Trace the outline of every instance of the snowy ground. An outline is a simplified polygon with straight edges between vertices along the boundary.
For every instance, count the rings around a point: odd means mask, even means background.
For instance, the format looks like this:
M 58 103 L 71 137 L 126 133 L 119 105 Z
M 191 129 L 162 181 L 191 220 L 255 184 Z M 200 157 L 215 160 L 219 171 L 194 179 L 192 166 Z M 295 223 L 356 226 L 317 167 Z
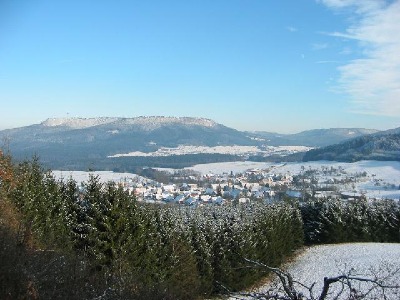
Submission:
M 91 174 L 99 176 L 100 182 L 107 182 L 112 181 L 117 182 L 121 182 L 129 180 L 137 180 L 141 178 L 141 177 L 135 174 L 129 173 L 118 173 L 110 171 L 97 171 L 93 172 L 77 171 L 62 171 L 56 170 L 52 172 L 56 179 L 67 179 L 71 178 L 75 180 L 79 184 L 84 181 L 88 181 L 90 173 Z
M 245 172 L 246 170 L 258 168 L 259 169 L 265 169 L 271 167 L 272 163 L 259 162 L 241 161 L 236 162 L 229 162 L 217 163 L 201 164 L 185 168 L 199 172 L 202 174 L 206 174 L 210 173 L 217 174 L 229 173 L 233 172 L 234 174 L 241 173 Z
M 395 275 L 385 280 L 385 284 L 390 285 L 390 284 L 397 285 L 400 283 L 400 244 L 360 243 L 355 243 L 352 244 L 325 245 L 310 247 L 303 253 L 292 263 L 285 268 L 292 275 L 295 280 L 299 281 L 308 286 L 316 283 L 314 289 L 315 295 L 319 295 L 323 284 L 323 277 L 333 277 L 351 272 L 354 276 L 373 279 L 376 274 L 380 279 L 397 270 Z M 388 299 L 400 299 L 400 288 L 387 293 Z M 266 292 L 271 285 L 269 284 L 260 288 L 258 292 Z M 340 284 L 335 284 L 332 288 L 332 292 L 338 292 L 340 289 Z M 368 288 L 363 282 L 362 291 Z M 307 296 L 307 290 L 302 289 Z M 333 293 L 329 299 L 334 299 Z M 383 299 L 380 295 L 377 299 Z M 354 287 L 359 287 L 357 283 Z
M 123 157 L 144 156 L 149 157 L 170 156 L 175 155 L 198 154 L 226 154 L 243 156 L 252 155 L 262 155 L 266 156 L 275 155 L 287 155 L 301 151 L 304 152 L 313 148 L 302 146 L 283 146 L 275 147 L 271 146 L 260 148 L 256 146 L 217 146 L 213 147 L 203 146 L 199 146 L 181 145 L 173 148 L 162 147 L 156 151 L 147 153 L 142 152 L 138 151 L 128 153 L 116 154 L 108 157 Z
M 331 161 L 300 162 L 288 163 L 277 163 L 261 162 L 240 161 L 236 162 L 225 162 L 219 163 L 201 164 L 186 168 L 188 169 L 192 169 L 200 172 L 204 174 L 211 172 L 215 174 L 220 174 L 233 172 L 234 173 L 244 172 L 248 169 L 255 168 L 264 169 L 273 166 L 276 172 L 281 173 L 299 174 L 303 167 L 306 169 L 321 169 L 322 166 L 326 167 L 330 167 L 332 166 L 336 168 L 341 167 L 347 172 L 355 173 L 365 171 L 369 173 L 374 174 L 386 181 L 396 182 L 400 183 L 400 162 L 388 161 L 361 161 L 353 163 L 347 163 Z

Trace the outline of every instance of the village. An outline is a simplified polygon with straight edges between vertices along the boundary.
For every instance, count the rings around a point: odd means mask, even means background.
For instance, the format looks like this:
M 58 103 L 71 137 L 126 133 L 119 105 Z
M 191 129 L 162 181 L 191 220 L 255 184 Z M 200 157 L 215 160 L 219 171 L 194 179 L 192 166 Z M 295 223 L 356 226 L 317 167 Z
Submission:
M 398 190 L 398 186 L 385 184 L 382 179 L 378 179 L 375 174 L 370 174 L 363 172 L 348 173 L 341 167 L 332 167 L 323 166 L 314 169 L 302 166 L 299 172 L 285 170 L 278 172 L 276 167 L 272 166 L 264 169 L 255 168 L 236 173 L 230 172 L 224 172 L 220 174 L 210 173 L 202 174 L 198 172 L 190 171 L 183 172 L 179 171 L 169 174 L 169 184 L 162 183 L 142 177 L 122 179 L 119 184 L 123 185 L 125 189 L 136 196 L 138 200 L 150 203 L 173 204 L 197 207 L 205 205 L 227 205 L 252 202 L 257 201 L 265 203 L 272 203 L 292 199 L 303 200 L 313 198 L 327 198 L 348 200 L 365 198 L 378 198 L 374 195 L 369 196 L 368 191 L 361 188 L 369 188 L 373 190 Z M 384 193 L 381 198 L 385 198 Z
M 178 204 L 190 206 L 195 206 L 212 204 L 217 205 L 223 205 L 233 203 L 244 203 L 254 201 L 272 202 L 277 200 L 277 188 L 281 189 L 289 186 L 292 181 L 292 176 L 276 176 L 257 170 L 250 170 L 242 174 L 229 174 L 225 173 L 220 175 L 211 173 L 203 175 L 197 174 L 186 175 L 181 177 L 175 176 L 170 176 L 176 183 L 164 184 L 152 181 L 136 182 L 130 181 L 124 183 L 125 187 L 130 193 L 134 193 L 139 201 Z
M 200 165 L 185 169 L 147 169 L 149 176 L 127 173 L 118 173 L 110 171 L 96 171 L 92 172 L 78 171 L 52 171 L 57 178 L 73 178 L 81 185 L 88 180 L 90 174 L 97 176 L 103 182 L 112 181 L 121 186 L 138 200 L 142 202 L 195 207 L 207 205 L 228 205 L 253 202 L 272 203 L 289 200 L 304 201 L 311 198 L 315 199 L 322 198 L 350 200 L 355 199 L 385 199 L 400 200 L 400 163 L 390 162 L 365 161 L 353 163 L 325 162 L 291 163 L 269 164 L 236 162 Z

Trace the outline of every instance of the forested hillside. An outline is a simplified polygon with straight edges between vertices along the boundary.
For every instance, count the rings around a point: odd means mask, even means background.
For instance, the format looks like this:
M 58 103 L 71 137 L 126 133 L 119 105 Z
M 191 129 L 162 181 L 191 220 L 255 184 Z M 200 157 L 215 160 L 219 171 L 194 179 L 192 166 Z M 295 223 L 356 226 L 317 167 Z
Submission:
M 328 160 L 351 162 L 362 160 L 375 160 L 400 161 L 400 133 L 390 131 L 377 134 L 362 136 L 342 143 L 308 151 L 303 157 L 303 161 Z
M 298 133 L 292 134 L 282 134 L 266 132 L 261 132 L 249 133 L 259 138 L 265 139 L 266 143 L 273 146 L 288 145 L 300 145 L 314 147 L 323 147 L 334 144 L 340 143 L 350 139 L 370 134 L 377 133 L 379 130 L 360 128 L 332 128 L 328 129 L 315 129 L 304 131 Z

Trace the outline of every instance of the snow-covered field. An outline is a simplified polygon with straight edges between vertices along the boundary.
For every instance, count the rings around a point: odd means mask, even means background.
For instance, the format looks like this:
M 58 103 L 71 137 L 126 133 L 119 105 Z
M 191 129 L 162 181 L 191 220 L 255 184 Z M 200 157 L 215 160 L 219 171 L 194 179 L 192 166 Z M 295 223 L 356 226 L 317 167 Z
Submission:
M 262 149 L 256 146 L 217 146 L 213 147 L 203 146 L 197 146 L 182 145 L 172 148 L 162 147 L 156 151 L 147 153 L 138 151 L 128 153 L 118 154 L 113 155 L 108 157 L 123 157 L 144 156 L 149 157 L 170 156 L 175 155 L 198 154 L 224 154 L 244 156 L 249 155 L 262 155 L 266 156 L 273 155 L 286 155 L 294 153 L 301 151 L 306 151 L 313 148 L 302 146 L 283 146 L 275 147 L 269 146 Z
M 252 168 L 266 169 L 273 167 L 275 173 L 287 173 L 296 174 L 300 173 L 303 167 L 306 169 L 321 169 L 321 167 L 332 167 L 337 168 L 342 167 L 346 172 L 350 173 L 363 172 L 365 171 L 370 174 L 373 174 L 387 182 L 400 183 L 400 162 L 388 161 L 362 161 L 351 163 L 347 163 L 331 161 L 300 162 L 288 163 L 276 163 L 262 162 L 241 161 L 237 162 L 228 162 L 204 164 L 195 165 L 195 166 L 186 168 L 200 172 L 204 174 L 211 172 L 215 174 L 220 174 L 233 172 L 234 173 L 240 173 Z
M 233 174 L 242 173 L 250 169 L 266 169 L 272 166 L 272 163 L 259 162 L 243 161 L 236 162 L 229 162 L 217 163 L 201 164 L 185 168 L 199 172 L 202 174 L 206 174 L 210 173 L 217 174 L 229 173 L 233 172 Z
M 278 164 L 274 163 L 243 161 L 229 162 L 217 163 L 201 164 L 185 168 L 205 174 L 211 173 L 215 174 L 232 173 L 242 173 L 250 169 L 270 169 L 272 173 L 283 174 L 287 173 L 294 174 L 299 174 L 304 166 L 305 169 L 321 169 L 321 167 L 333 167 L 335 168 L 342 167 L 344 171 L 350 173 L 365 172 L 388 183 L 398 185 L 400 184 L 400 162 L 386 161 L 363 161 L 352 163 L 333 162 L 327 161 L 310 162 L 282 163 Z M 87 179 L 90 173 L 98 174 L 104 181 L 115 180 L 126 177 L 136 177 L 136 174 L 128 173 L 117 173 L 110 171 L 98 171 L 94 172 L 76 171 L 52 171 L 57 178 L 67 178 L 72 175 L 78 179 L 80 178 Z M 157 168 L 157 169 L 172 172 L 176 169 L 166 168 Z
M 355 243 L 351 244 L 324 245 L 309 247 L 293 262 L 284 269 L 292 275 L 294 279 L 310 287 L 315 282 L 314 293 L 318 296 L 323 285 L 323 277 L 335 277 L 341 275 L 348 275 L 349 271 L 354 276 L 372 279 L 376 276 L 381 279 L 396 271 L 398 272 L 384 281 L 385 285 L 398 285 L 400 282 L 400 244 L 380 243 Z M 387 299 L 400 299 L 400 289 L 392 290 L 387 289 Z M 337 283 L 332 285 L 332 292 L 337 293 L 340 291 L 341 285 Z M 257 291 L 264 292 L 270 288 L 271 284 L 267 284 Z M 361 289 L 366 291 L 368 287 L 368 283 L 361 283 Z M 303 288 L 297 287 L 302 290 L 306 296 L 308 291 Z M 359 288 L 359 283 L 354 283 L 354 288 Z M 383 299 L 380 296 L 373 299 Z M 334 299 L 333 295 L 328 299 Z
M 119 182 L 125 181 L 130 179 L 137 180 L 141 178 L 141 177 L 135 174 L 129 173 L 120 173 L 109 171 L 96 171 L 92 172 L 80 171 L 62 171 L 56 170 L 52 172 L 56 179 L 64 179 L 66 180 L 70 178 L 74 179 L 78 184 L 85 181 L 88 181 L 90 174 L 98 176 L 100 181 L 105 183 L 110 181 Z

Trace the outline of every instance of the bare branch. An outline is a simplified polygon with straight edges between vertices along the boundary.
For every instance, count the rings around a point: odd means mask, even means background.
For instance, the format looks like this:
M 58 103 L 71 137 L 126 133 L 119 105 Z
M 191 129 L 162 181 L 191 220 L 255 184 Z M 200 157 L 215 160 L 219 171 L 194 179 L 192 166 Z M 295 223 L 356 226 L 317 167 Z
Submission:
M 279 279 L 288 298 L 285 299 L 296 300 L 300 300 L 304 298 L 303 294 L 296 291 L 297 290 L 293 287 L 295 282 L 292 277 L 290 273 L 287 273 L 278 268 L 276 268 L 270 267 L 262 263 L 252 260 L 245 258 L 244 259 L 245 261 L 253 264 L 259 267 L 261 267 L 265 269 L 274 273 Z M 304 287 L 308 289 L 311 291 L 314 285 L 314 283 L 310 288 L 308 287 L 303 284 L 300 284 Z M 278 298 L 269 298 L 272 299 L 280 299 Z
M 322 291 L 320 295 L 319 300 L 325 300 L 329 290 L 331 284 L 338 282 L 342 282 L 343 284 L 348 286 L 351 292 L 354 293 L 355 290 L 352 287 L 352 281 L 372 283 L 373 285 L 368 291 L 368 292 L 364 294 L 364 297 L 371 291 L 377 287 L 379 287 L 383 289 L 399 289 L 400 285 L 387 285 L 383 284 L 381 280 L 353 276 L 347 275 L 339 275 L 341 276 L 333 277 L 329 277 L 331 278 L 325 277 L 324 280 L 324 285 Z
M 370 277 L 359 274 L 354 274 L 355 269 L 351 269 L 348 273 L 334 277 L 325 277 L 323 286 L 319 297 L 314 297 L 313 291 L 315 287 L 316 283 L 308 286 L 298 281 L 294 280 L 291 274 L 280 269 L 268 266 L 260 262 L 246 258 L 242 258 L 251 265 L 245 267 L 262 268 L 276 275 L 280 282 L 281 286 L 263 293 L 259 293 L 255 292 L 230 294 L 235 297 L 247 297 L 252 299 L 297 300 L 326 300 L 328 296 L 337 300 L 342 298 L 347 291 L 349 299 L 365 299 L 369 296 L 375 297 L 374 291 L 378 291 L 380 299 L 387 299 L 387 290 L 392 289 L 400 289 L 400 284 L 390 284 L 390 277 L 392 277 L 400 271 L 400 267 L 393 270 L 388 267 L 386 276 L 378 276 L 379 272 L 371 272 Z M 335 292 L 333 296 L 329 291 L 332 285 L 338 283 L 341 285 L 340 290 Z M 305 297 L 301 292 L 296 289 L 296 286 L 308 290 L 309 296 Z M 361 286 L 361 283 L 367 283 L 367 286 Z M 221 286 L 229 292 L 227 288 L 222 285 Z

